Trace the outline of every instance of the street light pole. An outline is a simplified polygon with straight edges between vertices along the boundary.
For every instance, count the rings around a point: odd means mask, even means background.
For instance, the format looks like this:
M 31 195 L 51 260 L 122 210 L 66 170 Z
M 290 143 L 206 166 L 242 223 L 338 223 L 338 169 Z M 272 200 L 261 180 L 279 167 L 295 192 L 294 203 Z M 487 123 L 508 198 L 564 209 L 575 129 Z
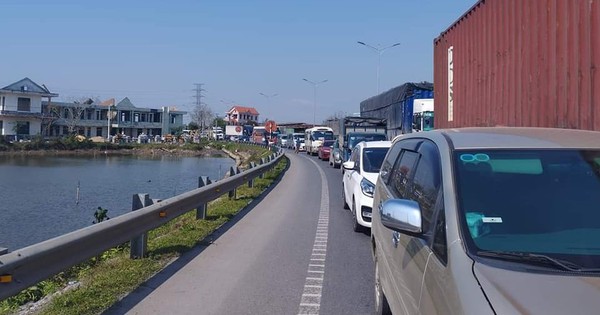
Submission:
M 374 50 L 378 53 L 377 72 L 377 94 L 379 94 L 380 88 L 379 90 L 380 82 L 380 66 L 381 56 L 385 50 L 400 45 L 400 43 L 396 43 L 392 45 L 386 47 L 380 48 L 382 47 L 375 47 L 360 41 L 356 42 L 361 45 L 363 45 Z
M 316 124 L 316 117 L 317 99 L 317 86 L 328 81 L 327 79 L 322 81 L 316 82 L 308 80 L 304 78 L 303 79 L 303 80 L 313 85 L 314 89 L 314 103 L 313 122 L 313 128 Z

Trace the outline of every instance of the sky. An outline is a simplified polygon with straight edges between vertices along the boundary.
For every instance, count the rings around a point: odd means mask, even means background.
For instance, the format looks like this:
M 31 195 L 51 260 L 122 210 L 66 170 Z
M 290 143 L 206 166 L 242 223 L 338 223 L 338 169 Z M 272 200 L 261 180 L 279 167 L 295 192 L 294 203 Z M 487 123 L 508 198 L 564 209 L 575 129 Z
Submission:
M 3 31 L 0 53 L 0 88 L 27 77 L 39 84 L 45 84 L 51 92 L 59 94 L 58 101 L 67 101 L 84 97 L 120 100 L 127 96 L 136 107 L 159 108 L 166 105 L 191 112 L 195 106 L 195 84 L 202 83 L 202 101 L 221 117 L 234 105 L 253 107 L 259 111 L 261 122 L 268 118 L 279 123 L 301 122 L 318 123 L 334 115 L 359 113 L 359 102 L 378 94 L 377 79 L 378 51 L 356 43 L 360 41 L 379 49 L 401 43 L 382 52 L 379 64 L 379 92 L 410 82 L 433 81 L 433 40 L 478 1 L 474 0 L 233 0 L 160 0 L 130 1 L 120 0 L 87 1 L 75 0 L 0 0 L 0 27 Z M 316 82 L 327 81 L 316 86 L 302 79 Z

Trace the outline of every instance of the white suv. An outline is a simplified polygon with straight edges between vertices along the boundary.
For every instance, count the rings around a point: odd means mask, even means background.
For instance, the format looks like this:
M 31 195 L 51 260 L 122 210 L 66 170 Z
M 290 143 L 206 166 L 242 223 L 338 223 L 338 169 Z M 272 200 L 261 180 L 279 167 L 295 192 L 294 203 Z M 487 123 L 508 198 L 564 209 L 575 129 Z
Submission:
M 369 141 L 367 142 L 361 142 L 355 146 L 351 153 L 349 160 L 343 164 L 344 173 L 342 178 L 343 184 L 342 192 L 344 208 L 346 209 L 350 208 L 354 219 L 353 224 L 354 231 L 361 232 L 371 227 L 371 218 L 373 203 L 373 195 L 374 189 L 379 173 L 380 168 L 387 152 L 391 145 L 391 141 Z

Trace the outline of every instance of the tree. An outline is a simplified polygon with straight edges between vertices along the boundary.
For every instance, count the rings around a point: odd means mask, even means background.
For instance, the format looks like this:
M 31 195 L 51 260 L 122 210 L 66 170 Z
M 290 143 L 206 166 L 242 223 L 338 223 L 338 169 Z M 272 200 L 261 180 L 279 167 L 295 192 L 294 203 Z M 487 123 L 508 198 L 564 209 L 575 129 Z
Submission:
M 211 124 L 215 118 L 215 114 L 209 106 L 203 103 L 196 106 L 192 111 L 191 116 L 192 122 L 193 122 L 200 126 L 203 131 L 205 127 L 212 125 Z
M 188 122 L 187 129 L 192 130 L 197 130 L 201 127 L 195 122 L 190 122 L 189 124 Z

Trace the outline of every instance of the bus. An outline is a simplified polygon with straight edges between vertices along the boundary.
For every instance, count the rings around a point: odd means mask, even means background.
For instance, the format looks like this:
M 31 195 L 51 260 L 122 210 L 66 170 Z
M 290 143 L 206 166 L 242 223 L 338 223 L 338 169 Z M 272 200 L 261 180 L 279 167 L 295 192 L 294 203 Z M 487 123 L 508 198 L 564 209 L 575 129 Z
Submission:
M 307 154 L 314 155 L 318 154 L 318 149 L 322 144 L 324 140 L 334 140 L 334 134 L 332 128 L 323 126 L 318 126 L 320 127 L 315 127 L 306 129 L 305 134 L 305 145 Z

